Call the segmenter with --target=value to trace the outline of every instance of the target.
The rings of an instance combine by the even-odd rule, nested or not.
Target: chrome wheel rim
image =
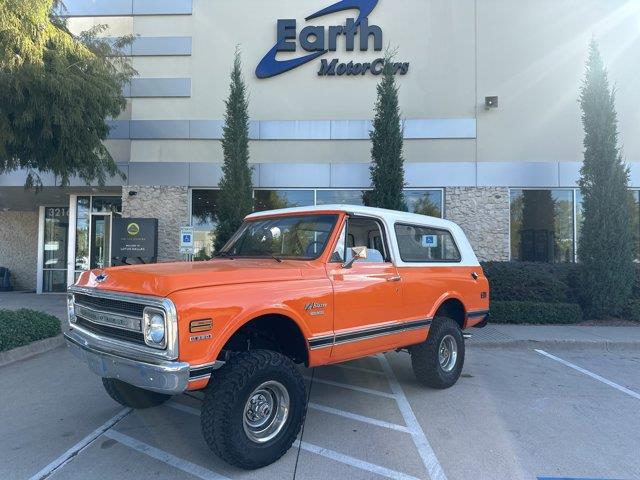
[[[256,443],[265,443],[276,437],[281,431],[285,425],[288,418],[290,405],[290,398],[287,389],[280,383],[276,381],[268,381],[258,386],[249,396],[243,412],[243,424],[244,430],[249,439]]]
[[[446,372],[450,372],[455,368],[457,361],[457,355],[458,351],[456,339],[451,335],[447,335],[442,338],[439,346],[438,353],[440,367]]]

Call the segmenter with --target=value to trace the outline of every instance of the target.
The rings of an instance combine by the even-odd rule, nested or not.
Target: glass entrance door
[[[110,256],[111,234],[111,215],[99,215],[93,214],[91,217],[91,235],[90,269],[110,267],[111,254]]]
[[[66,277],[67,263],[67,247],[69,223],[69,208],[65,207],[46,207],[44,210],[44,231],[42,277],[42,291],[46,293],[57,292],[65,292],[67,287]]]

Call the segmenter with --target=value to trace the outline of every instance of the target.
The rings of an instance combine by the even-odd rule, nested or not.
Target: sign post
[[[180,253],[185,255],[188,262],[194,253],[194,230],[192,226],[186,227],[181,227],[180,232]]]

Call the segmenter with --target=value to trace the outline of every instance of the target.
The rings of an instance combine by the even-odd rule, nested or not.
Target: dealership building
[[[241,48],[244,74],[250,96],[250,149],[256,209],[341,203],[360,204],[370,184],[370,130],[382,56],[389,45],[393,50],[404,129],[405,199],[410,210],[451,219],[462,226],[481,260],[575,261],[581,209],[577,185],[583,150],[583,133],[577,100],[590,39],[597,39],[615,89],[623,158],[629,163],[631,189],[640,188],[640,3],[632,0],[362,0],[358,1],[302,0],[64,0],[70,28],[78,33],[100,23],[108,25],[107,36],[135,35],[135,41],[124,51],[139,74],[125,90],[128,106],[117,119],[109,119],[112,128],[106,144],[127,179],[113,178],[104,186],[86,186],[80,180],[60,189],[56,178],[44,176],[45,189],[37,194],[23,189],[26,173],[19,171],[0,176],[0,265],[11,269],[15,288],[48,292],[64,291],[83,270],[111,265],[113,221],[118,218],[153,218],[158,220],[158,261],[185,259],[179,248],[180,227],[195,228],[195,259],[210,258],[222,161],[221,135],[235,47]],[[640,196],[635,189],[633,224],[639,232]]]

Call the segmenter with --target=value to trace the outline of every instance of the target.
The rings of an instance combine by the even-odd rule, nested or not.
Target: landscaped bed
[[[573,263],[554,264],[531,262],[483,262],[483,269],[490,283],[491,314],[490,323],[527,324],[577,324],[600,325],[633,325],[640,321],[640,265],[636,269],[636,279],[631,300],[624,313],[616,317],[612,316],[605,319],[585,319],[581,297],[585,297],[580,288],[580,265]]]
[[[57,317],[42,312],[26,309],[14,310],[0,310],[0,352],[9,350],[26,345],[33,342],[56,336],[61,332],[60,321]]]

